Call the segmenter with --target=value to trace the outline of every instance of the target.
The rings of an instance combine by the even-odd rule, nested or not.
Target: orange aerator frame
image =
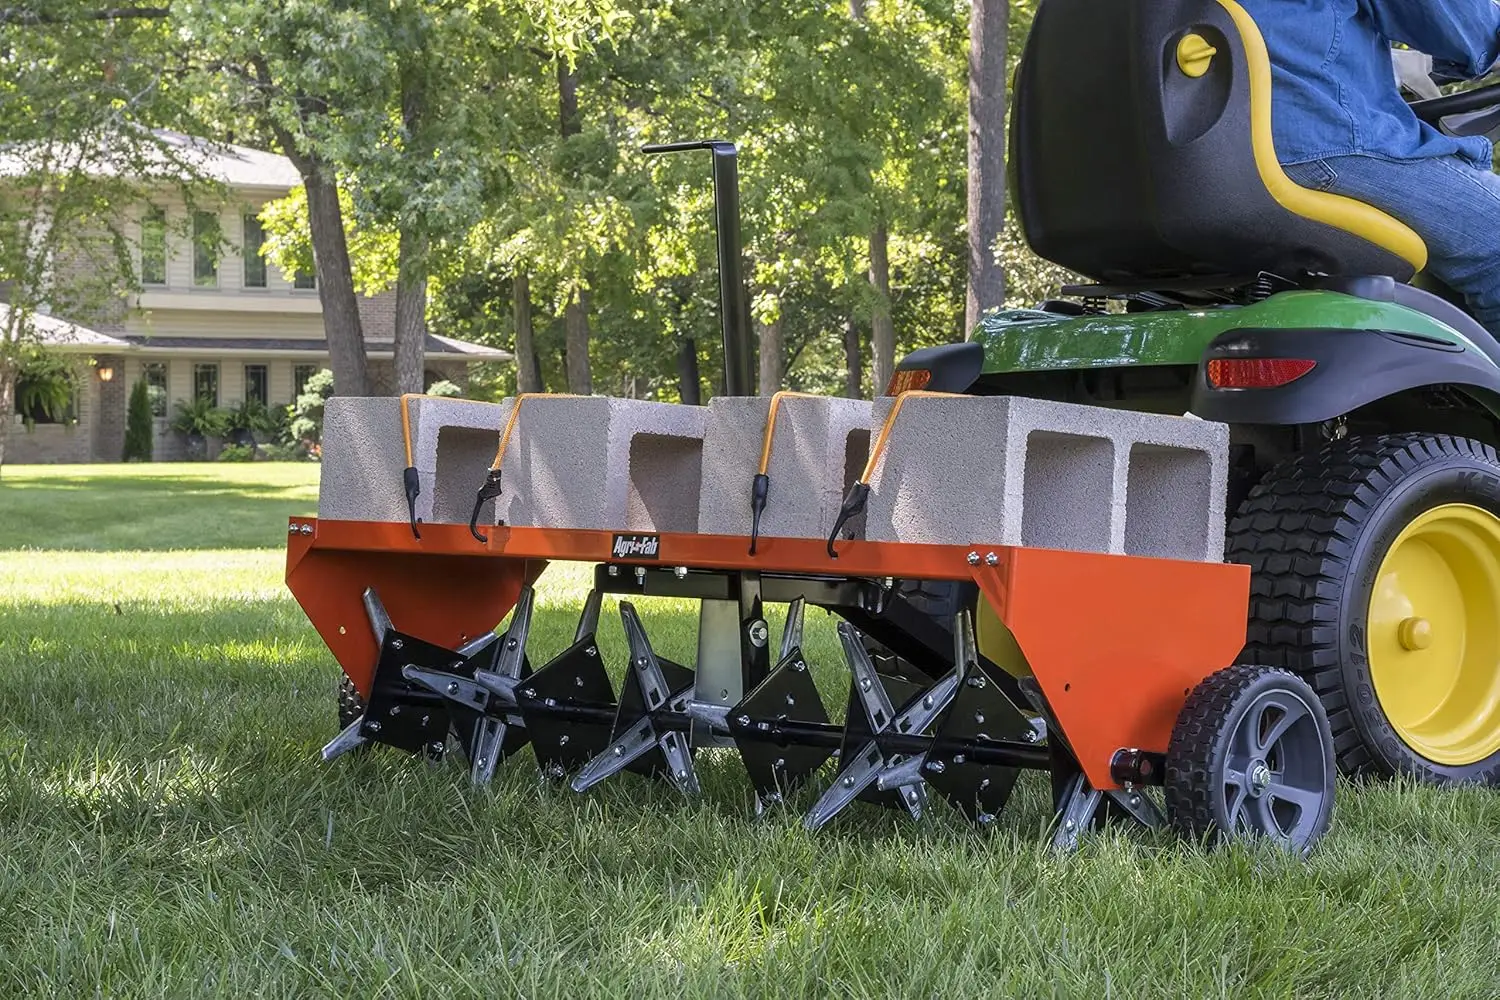
[[[287,585],[360,693],[368,694],[378,651],[361,603],[366,588],[376,588],[397,630],[450,649],[495,628],[550,560],[869,579],[972,580],[1016,640],[1089,782],[1100,791],[1119,788],[1109,764],[1120,748],[1164,753],[1185,697],[1201,680],[1232,663],[1244,644],[1250,570],[1245,566],[980,544],[965,546],[857,541],[843,541],[832,559],[820,539],[760,538],[752,557],[748,537],[661,533],[656,559],[614,556],[615,532],[499,526],[480,544],[463,525],[424,524],[418,540],[405,523],[339,521],[293,518],[289,525]]]

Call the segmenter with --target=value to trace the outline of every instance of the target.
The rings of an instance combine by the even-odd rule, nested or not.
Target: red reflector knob
[[[931,371],[923,369],[908,369],[894,372],[886,389],[885,396],[895,396],[904,392],[923,389],[931,382],[932,376]]]
[[[1316,361],[1303,359],[1255,358],[1211,359],[1207,365],[1207,379],[1212,387],[1224,389],[1272,388],[1286,385],[1305,375],[1316,367]]]

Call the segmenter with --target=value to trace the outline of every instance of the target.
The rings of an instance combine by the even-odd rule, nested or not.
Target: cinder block
[[[869,453],[871,402],[830,397],[787,397],[781,401],[774,431],[769,469],[770,489],[759,532],[764,537],[826,538],[834,524],[845,489],[860,475]],[[707,534],[748,535],[751,529],[751,490],[759,465],[771,400],[763,397],[716,397],[709,403],[703,455],[703,477],[698,531]]]
[[[523,403],[502,463],[504,492],[496,502],[495,519],[511,525],[605,530],[693,532],[697,527],[706,411],[700,407],[601,397],[533,397]]]
[[[335,397],[328,399],[324,417],[318,512],[320,520],[407,521],[408,517],[403,484],[403,471],[406,466],[399,401],[391,397]]]
[[[865,537],[873,540],[960,544],[1002,544],[1212,561],[1223,559],[1224,510],[1228,460],[1228,427],[1195,419],[1008,397],[911,397],[903,404],[872,482]],[[884,399],[876,408],[873,425],[878,430],[894,401]]]
[[[403,474],[407,464],[399,399],[391,397],[332,397],[325,410],[319,507],[319,518],[334,520],[408,521]],[[467,523],[475,495],[494,456],[510,403],[492,404],[424,396],[409,403],[413,464],[418,470],[421,487],[415,510],[421,521]]]

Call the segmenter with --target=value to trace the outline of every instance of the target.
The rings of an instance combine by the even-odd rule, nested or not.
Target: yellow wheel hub
[[[1482,761],[1500,749],[1500,517],[1467,504],[1448,504],[1428,510],[1409,523],[1392,544],[1381,565],[1370,601],[1368,622],[1369,662],[1376,695],[1387,719],[1410,748],[1433,762],[1457,767]]]

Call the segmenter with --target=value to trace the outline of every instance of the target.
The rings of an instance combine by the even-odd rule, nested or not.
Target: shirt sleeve
[[[1484,75],[1500,60],[1500,5],[1494,0],[1367,0],[1373,12],[1378,28],[1385,37],[1433,56],[1438,72],[1472,78]]]

